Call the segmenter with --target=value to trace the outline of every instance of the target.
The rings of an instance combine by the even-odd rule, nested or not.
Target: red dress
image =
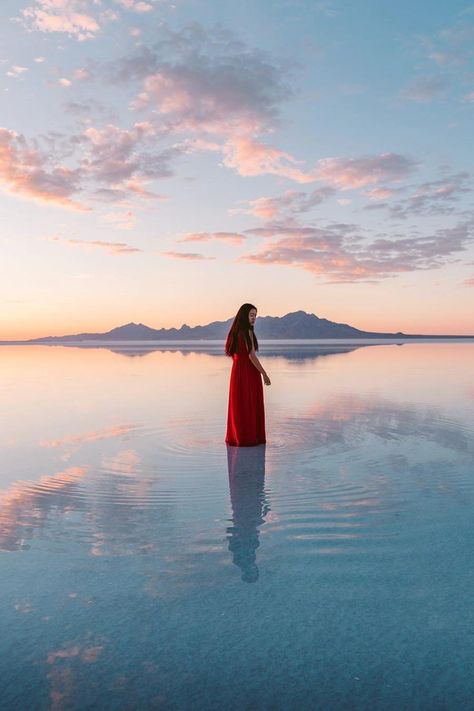
[[[228,445],[237,446],[253,446],[266,443],[264,403],[263,393],[262,376],[250,359],[244,335],[239,332],[238,339],[237,352],[232,355],[233,361],[230,379],[229,390],[227,429],[225,441]]]

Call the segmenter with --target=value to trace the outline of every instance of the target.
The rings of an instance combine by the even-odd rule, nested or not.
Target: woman
[[[229,389],[227,429],[225,441],[230,446],[253,446],[266,443],[264,405],[262,381],[262,375],[265,385],[271,385],[270,379],[258,359],[255,352],[258,348],[258,342],[254,332],[254,325],[257,314],[257,308],[248,302],[241,306],[236,315],[227,337],[225,349],[226,355],[233,358]]]

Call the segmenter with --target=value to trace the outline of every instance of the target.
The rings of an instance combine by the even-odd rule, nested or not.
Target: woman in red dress
[[[255,352],[258,348],[258,342],[254,332],[254,325],[257,314],[257,308],[248,302],[241,306],[236,315],[227,337],[225,350],[226,354],[233,359],[229,388],[227,431],[225,441],[230,446],[253,446],[266,443],[264,403],[262,381],[262,376],[266,386],[271,385],[270,379],[258,359]]]

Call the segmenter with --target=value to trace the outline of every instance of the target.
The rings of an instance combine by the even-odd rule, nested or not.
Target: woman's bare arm
[[[254,347],[253,340],[253,336],[251,331],[249,331],[250,338],[251,344],[251,349],[249,353],[249,358],[254,365],[257,369],[263,376],[265,384],[270,384],[270,380],[265,370],[261,364],[256,354]]]

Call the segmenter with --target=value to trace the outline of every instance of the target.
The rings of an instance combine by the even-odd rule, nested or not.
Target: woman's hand
[[[265,385],[270,385],[271,383],[271,382],[267,374],[265,373],[263,373],[263,378]]]

